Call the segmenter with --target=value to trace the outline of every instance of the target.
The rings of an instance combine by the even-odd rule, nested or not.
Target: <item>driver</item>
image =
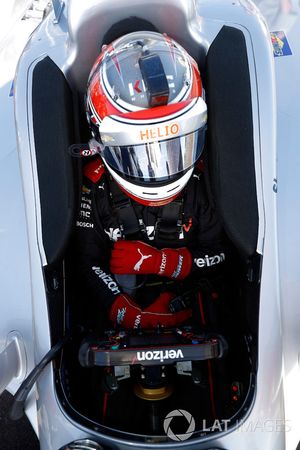
[[[164,326],[169,327],[177,326],[188,320],[192,314],[191,308],[171,312],[170,301],[187,290],[202,278],[208,278],[222,272],[227,255],[225,241],[212,198],[209,194],[202,157],[207,119],[207,109],[199,71],[196,63],[180,45],[168,36],[152,32],[136,32],[125,35],[103,48],[93,67],[89,77],[86,99],[87,116],[93,138],[88,145],[99,154],[85,164],[80,206],[76,226],[78,242],[79,272],[90,295],[105,309],[114,325],[128,328]]]

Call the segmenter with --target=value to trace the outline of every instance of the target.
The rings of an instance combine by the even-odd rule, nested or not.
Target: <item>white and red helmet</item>
[[[170,202],[181,192],[191,176],[195,163],[201,155],[203,149],[207,117],[207,108],[202,96],[202,84],[197,64],[181,46],[168,36],[152,32],[134,32],[121,37],[108,46],[104,46],[92,69],[88,83],[86,106],[88,120],[94,137],[99,144],[101,156],[107,168],[115,180],[128,195],[143,204],[157,206]]]

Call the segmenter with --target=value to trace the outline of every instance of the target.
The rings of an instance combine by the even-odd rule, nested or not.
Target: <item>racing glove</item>
[[[159,250],[151,246],[140,241],[130,241],[120,240],[115,243],[111,253],[110,266],[112,273],[117,274],[155,274],[175,279],[181,280],[189,275],[192,265],[192,257],[190,251],[185,247],[176,249],[166,248]]]
[[[164,292],[148,307],[143,310],[126,294],[120,294],[115,300],[111,307],[109,315],[110,320],[116,325],[118,325],[128,329],[141,327],[144,328],[154,328],[158,325],[166,327],[174,327],[179,325],[190,318],[192,314],[190,309],[181,311],[176,313],[171,313],[168,307],[170,299],[175,296],[168,292]]]

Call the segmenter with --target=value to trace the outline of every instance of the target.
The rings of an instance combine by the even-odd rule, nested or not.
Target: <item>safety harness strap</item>
[[[138,238],[143,229],[144,229],[143,222],[139,219],[133,206],[132,201],[128,196],[127,197],[109,175],[109,187],[112,200],[112,206],[118,220],[121,233],[123,237],[128,238]]]
[[[154,227],[156,245],[167,245],[169,241],[171,247],[178,240],[185,220],[188,220],[193,214],[195,196],[197,191],[196,184],[201,174],[202,170],[196,170],[195,173],[184,190],[183,195],[164,206],[158,207],[158,214],[156,223]],[[110,175],[108,178],[113,210],[116,215],[123,238],[134,239],[148,239],[146,228],[143,221],[142,214],[143,207],[136,204],[127,196],[123,192]]]
[[[156,240],[166,242],[170,241],[174,242],[178,239],[182,228],[183,210],[183,196],[179,199],[177,199],[170,203],[161,207],[156,224],[155,229],[155,234]]]

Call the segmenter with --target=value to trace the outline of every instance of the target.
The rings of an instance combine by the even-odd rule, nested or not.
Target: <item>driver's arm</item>
[[[114,301],[117,296],[121,294],[122,290],[114,278],[109,269],[108,263],[110,258],[111,243],[104,231],[101,224],[96,219],[95,205],[96,185],[91,180],[84,178],[76,222],[76,256],[77,260],[78,276],[87,290],[88,297],[93,299],[107,309]]]
[[[103,229],[101,223],[94,219],[97,217],[95,204],[96,186],[87,179],[82,189],[80,205],[76,222],[76,226],[78,274],[84,285],[88,290],[87,294],[88,300],[93,299],[94,303],[99,305],[99,310],[104,307],[107,313],[109,318],[113,324],[127,328],[136,328],[140,326],[148,328],[153,328],[159,324],[165,326],[177,326],[189,318],[191,314],[190,310],[174,313],[169,312],[165,304],[170,299],[162,296],[158,297],[153,305],[144,310],[139,307],[129,295],[123,293],[121,288],[110,271],[108,264],[110,259],[111,247],[110,241]]]

